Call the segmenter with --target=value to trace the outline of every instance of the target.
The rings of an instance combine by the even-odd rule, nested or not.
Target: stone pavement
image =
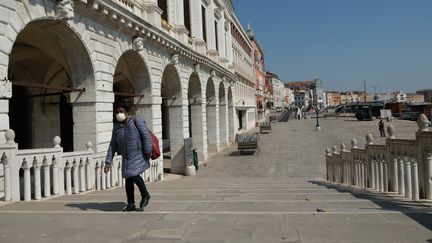
[[[232,156],[234,147],[230,147],[201,166],[198,176],[178,179],[148,185],[153,198],[144,212],[123,213],[118,211],[124,204],[125,196],[122,188],[77,195],[57,197],[49,200],[14,203],[0,206],[0,242],[265,242],[432,242],[432,210],[428,202],[412,202],[394,197],[357,190],[350,191],[322,181],[325,172],[324,147],[348,141],[354,136],[358,138],[361,145],[364,140],[364,134],[370,132],[378,134],[375,123],[353,121],[343,118],[322,121],[323,131],[314,132],[314,120],[294,121],[273,124],[273,132],[261,137],[261,152],[257,155]],[[409,137],[416,128],[413,122],[396,121],[395,126],[400,137]]]

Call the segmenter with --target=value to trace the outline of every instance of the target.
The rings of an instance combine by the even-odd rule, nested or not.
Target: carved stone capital
[[[74,17],[74,4],[73,0],[58,0],[56,8],[57,6],[56,18],[60,20],[72,20]]]

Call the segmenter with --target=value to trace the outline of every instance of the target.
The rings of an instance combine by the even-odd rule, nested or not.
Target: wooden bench
[[[264,132],[269,133],[271,132],[271,124],[270,122],[268,123],[264,123],[260,124],[260,133],[263,134]]]

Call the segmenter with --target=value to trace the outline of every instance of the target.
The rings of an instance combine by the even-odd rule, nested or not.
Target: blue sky
[[[432,0],[233,0],[238,17],[245,28],[249,22],[265,53],[266,69],[278,74],[280,78],[286,81],[309,80],[319,76],[324,82],[327,90],[363,90],[363,79],[368,82],[368,92],[373,92],[373,86],[377,85],[377,92],[401,90],[410,91],[426,88],[432,88]]]

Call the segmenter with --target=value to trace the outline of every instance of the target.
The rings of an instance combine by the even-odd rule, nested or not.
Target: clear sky
[[[432,0],[233,0],[237,14],[245,29],[249,22],[265,53],[266,69],[277,74],[282,79],[286,81],[309,80],[319,76],[323,80],[327,90],[363,90],[363,79],[368,82],[368,92],[373,92],[373,86],[377,85],[377,92],[394,91],[398,90],[411,91],[426,88],[432,88]]]

